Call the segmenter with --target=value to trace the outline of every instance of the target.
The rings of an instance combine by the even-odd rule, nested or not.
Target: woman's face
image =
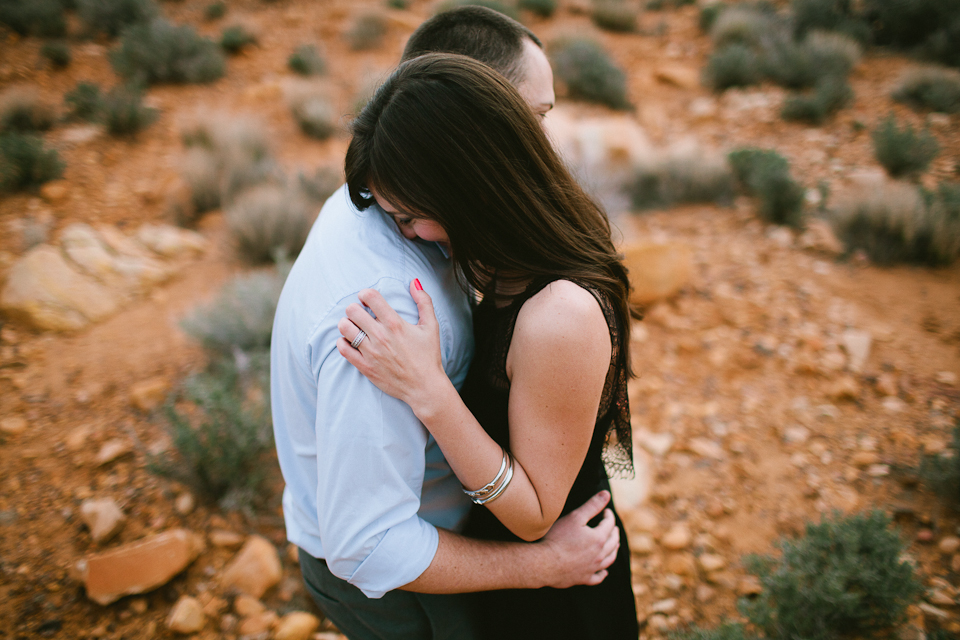
[[[445,231],[437,222],[424,218],[413,217],[387,201],[380,196],[374,188],[369,189],[380,208],[387,214],[392,216],[401,234],[408,239],[413,240],[418,238],[425,241],[441,243],[449,249],[449,239]]]

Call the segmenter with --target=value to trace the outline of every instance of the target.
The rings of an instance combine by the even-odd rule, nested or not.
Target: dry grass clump
[[[101,116],[108,132],[114,136],[127,137],[134,136],[154,122],[157,118],[159,113],[157,109],[145,106],[142,102],[143,94],[139,87],[131,85],[119,85],[110,91],[103,99],[101,105]]]
[[[147,23],[159,16],[160,12],[158,7],[153,0],[76,0],[77,12],[87,31],[90,35],[104,34],[110,37],[117,37],[125,27],[140,23]]]
[[[758,84],[762,78],[760,58],[752,48],[738,43],[733,43],[720,48],[711,55],[703,72],[703,83],[718,93],[733,87],[743,87]]]
[[[862,53],[860,45],[854,40],[841,34],[818,31],[809,33],[802,41],[778,38],[764,49],[763,62],[765,75],[774,82],[787,88],[800,89],[812,87],[822,80],[833,77],[845,78],[859,61]]]
[[[952,263],[960,254],[960,189],[957,185],[941,184],[936,192],[930,193],[908,184],[894,182],[878,187],[863,188],[849,193],[839,199],[831,214],[831,223],[850,253],[862,249],[874,263],[885,265],[900,263],[911,263],[934,266]]]
[[[223,30],[221,34],[220,45],[222,49],[231,55],[237,55],[245,48],[258,42],[254,34],[242,25],[231,25]]]
[[[686,203],[714,203],[727,206],[732,200],[734,195],[734,179],[730,167],[725,158],[705,155],[697,149],[671,154],[662,160],[637,169],[628,189],[634,209],[639,210],[665,208]]]
[[[303,76],[322,75],[326,70],[326,62],[315,45],[311,44],[302,44],[297,47],[288,59],[288,67],[293,71]]]
[[[753,47],[757,47],[770,35],[774,28],[774,21],[769,13],[750,6],[732,6],[720,12],[715,18],[710,30],[710,34],[716,48],[720,49],[726,45],[737,44]]]
[[[564,38],[553,42],[549,48],[549,52],[555,76],[565,87],[570,97],[606,105],[614,109],[626,110],[632,108],[626,93],[626,76],[622,69],[616,65],[602,46],[593,40],[582,38]]]
[[[0,132],[19,132],[24,133],[48,130],[53,124],[55,116],[53,109],[41,100],[37,91],[33,87],[13,86],[0,93]]]
[[[625,33],[636,32],[637,25],[638,8],[629,0],[592,0],[590,16],[592,21],[597,27],[609,31]]]
[[[307,85],[295,86],[289,93],[287,100],[291,113],[305,135],[322,140],[329,138],[336,133],[338,129],[339,117],[327,93],[322,87]]]
[[[13,132],[0,134],[0,192],[9,192],[35,188],[48,181],[57,179],[62,176],[64,165],[56,150],[45,148],[43,140],[37,136]]]
[[[940,148],[934,136],[928,131],[917,131],[908,122],[900,127],[895,116],[891,113],[888,117],[884,119],[872,133],[875,156],[891,177],[916,176],[926,170],[934,158],[938,155]]]
[[[116,72],[123,77],[145,84],[168,83],[207,83],[218,79],[224,75],[226,66],[224,55],[217,44],[208,38],[200,36],[191,26],[175,24],[159,18],[147,23],[137,23],[126,28],[121,35],[120,47],[111,53],[111,61]]]
[[[820,80],[812,92],[797,94],[787,97],[781,110],[781,116],[786,120],[791,120],[807,122],[813,124],[819,124],[854,100],[853,91],[845,77],[829,76]]]
[[[728,155],[729,162],[740,186],[746,194],[757,197],[760,202],[759,213],[762,218],[775,224],[791,226],[797,228],[803,226],[803,205],[805,192],[802,186],[791,178],[789,161],[775,151],[746,147],[735,150]]]
[[[69,47],[64,41],[50,41],[43,44],[40,51],[42,57],[48,61],[54,69],[59,69],[67,68],[72,60],[72,55]]]
[[[345,35],[351,48],[356,51],[374,49],[380,47],[387,32],[388,24],[385,16],[380,13],[366,13],[357,17],[353,24]]]
[[[275,261],[279,262],[294,258],[302,248],[313,223],[316,211],[296,188],[277,185],[262,185],[244,193],[228,208],[226,216],[229,230],[238,254],[247,261],[254,264]]]
[[[913,108],[951,114],[960,112],[960,71],[939,67],[923,67],[908,70],[900,80],[892,96],[895,100],[909,105]]]
[[[87,121],[95,121],[99,116],[103,101],[102,93],[98,84],[89,82],[79,82],[73,89],[65,94],[64,101],[68,108],[70,118]]]

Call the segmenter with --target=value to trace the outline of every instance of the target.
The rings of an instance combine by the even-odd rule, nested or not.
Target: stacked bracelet
[[[475,504],[483,505],[492,501],[499,497],[505,490],[512,480],[514,473],[514,464],[513,459],[507,451],[502,449],[503,456],[500,468],[495,478],[488,484],[475,491],[471,491],[464,488],[463,491]]]

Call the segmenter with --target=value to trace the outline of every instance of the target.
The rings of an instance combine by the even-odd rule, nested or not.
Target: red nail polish
[[[416,289],[421,291],[424,289],[423,288],[419,280],[420,279],[415,279],[414,283]]]

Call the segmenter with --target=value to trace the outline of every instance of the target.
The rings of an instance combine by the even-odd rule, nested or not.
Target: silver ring
[[[360,345],[367,335],[363,330],[360,330],[358,334],[351,343],[351,348],[358,349]]]

